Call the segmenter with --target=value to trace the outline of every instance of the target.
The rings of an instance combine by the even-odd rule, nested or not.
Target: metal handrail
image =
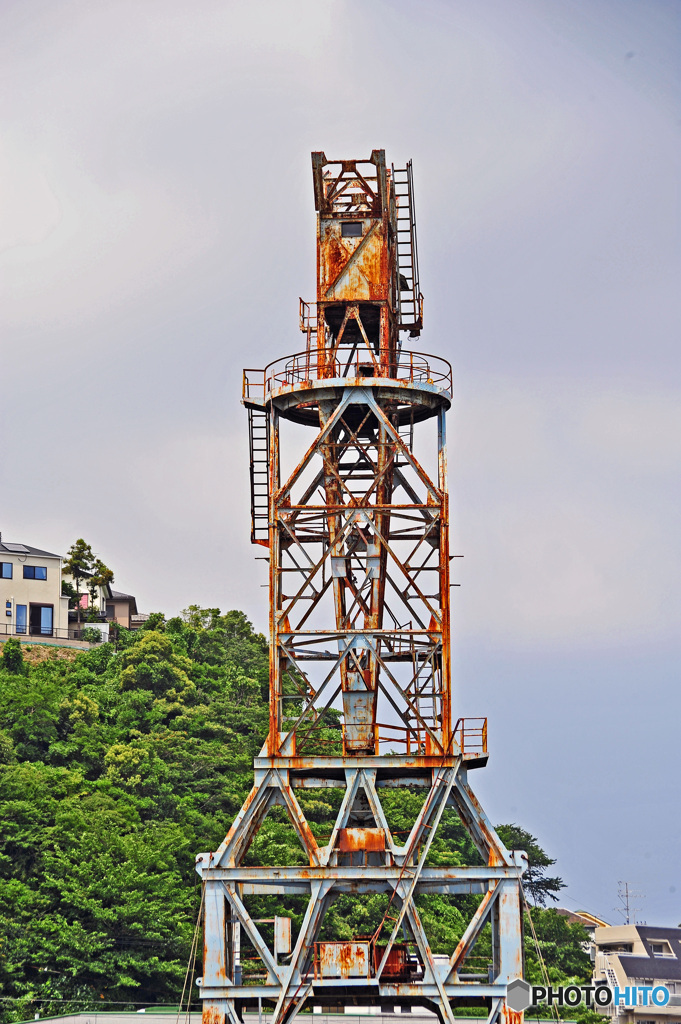
[[[265,401],[266,395],[279,388],[321,380],[369,378],[377,378],[388,381],[393,380],[414,385],[437,385],[452,396],[452,366],[446,359],[421,352],[403,349],[389,365],[381,364],[370,350],[358,350],[348,356],[347,361],[324,350],[312,350],[308,349],[273,361],[263,369],[248,368],[243,371],[242,397],[246,400]]]
[[[453,730],[454,737],[460,748],[462,754],[467,753],[476,753],[487,754],[487,718],[459,718]]]
[[[35,641],[41,638],[50,639],[80,640],[83,629],[97,628],[97,623],[83,622],[80,629],[75,628],[45,627],[32,631],[28,622],[25,627],[10,623],[0,623],[0,636],[31,639]],[[106,642],[106,633],[102,639]]]

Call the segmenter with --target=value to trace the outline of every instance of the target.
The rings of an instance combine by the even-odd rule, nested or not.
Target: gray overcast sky
[[[297,296],[314,297],[315,226],[309,152],[360,157],[381,146],[396,165],[414,159],[425,324],[420,348],[447,356],[454,365],[456,401],[450,418],[455,550],[464,553],[454,605],[456,712],[490,716],[491,765],[472,779],[494,821],[516,821],[537,835],[569,885],[563,904],[592,910],[614,923],[618,879],[627,879],[646,894],[640,915],[652,925],[681,923],[679,795],[681,560],[678,512],[681,441],[678,216],[681,6],[676,0],[222,0],[5,0],[0,11],[2,222],[0,226],[2,414],[0,525],[4,538],[63,552],[82,535],[116,572],[116,586],[136,594],[141,610],[174,613],[190,603],[244,608],[260,630],[267,626],[265,567],[248,544],[246,415],[239,404],[241,369],[299,349]]]

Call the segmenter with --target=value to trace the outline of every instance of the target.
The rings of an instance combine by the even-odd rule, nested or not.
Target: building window
[[[8,562],[0,562],[0,578],[11,579],[13,578],[13,564]]]
[[[52,635],[53,629],[53,606],[42,606],[40,609],[40,635]]]
[[[33,566],[23,565],[23,578],[26,579],[47,580],[47,568],[42,566]]]
[[[351,238],[361,237],[362,233],[362,222],[341,222],[341,233],[342,237],[353,237]]]
[[[674,954],[668,941],[650,941],[650,947],[652,955],[658,957],[672,957]]]
[[[19,634],[25,634],[27,631],[27,606],[19,604],[16,607],[16,632]]]

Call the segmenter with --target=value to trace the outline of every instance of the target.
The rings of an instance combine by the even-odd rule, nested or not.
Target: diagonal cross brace
[[[223,882],[221,885],[224,893],[231,907],[247,934],[254,947],[261,958],[266,968],[276,982],[282,983],[283,970],[279,967],[245,907],[236,892]]]
[[[312,882],[310,898],[290,962],[284,974],[278,999],[269,1024],[281,1024],[286,1011],[284,1004],[287,996],[296,976],[296,971],[300,976],[300,984],[304,980],[302,976],[303,967],[323,914],[326,898],[334,883],[330,880]]]
[[[380,978],[404,917],[413,897],[421,872],[456,778],[462,759],[458,757],[454,766],[445,770],[449,777],[447,781],[443,781],[439,784],[444,791],[436,796],[438,787],[439,779],[436,779],[427,799],[421,814],[421,828],[425,826],[430,818],[431,812],[435,809],[434,817],[431,821],[428,835],[422,849],[418,863],[411,876],[408,888],[404,897],[401,908],[376,973],[377,978]],[[418,834],[415,823],[412,833],[413,837],[410,842],[409,851],[415,848]],[[431,806],[428,812],[424,813],[432,796]],[[405,857],[405,871],[407,861],[409,857],[409,853]]]
[[[450,959],[450,970],[447,981],[458,969],[474,944],[491,910],[492,905],[498,894],[499,890],[498,881],[490,881],[490,887],[484,897],[467,926]]]

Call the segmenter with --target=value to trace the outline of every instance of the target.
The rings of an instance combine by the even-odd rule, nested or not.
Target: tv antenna
[[[636,891],[631,888],[629,881],[618,881],[618,898],[621,904],[613,909],[624,918],[625,924],[645,924],[645,922],[637,920],[637,904],[639,900],[645,899],[645,894]]]

